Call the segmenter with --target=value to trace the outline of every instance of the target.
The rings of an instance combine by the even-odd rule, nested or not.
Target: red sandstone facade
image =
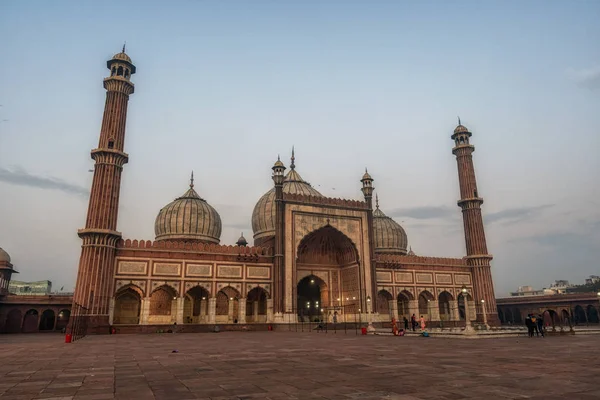
[[[243,235],[236,246],[219,245],[221,226],[220,216],[194,189],[193,180],[185,194],[160,210],[155,226],[157,241],[122,240],[117,228],[118,204],[122,169],[128,158],[124,150],[125,126],[128,100],[134,89],[129,77],[136,71],[130,59],[123,51],[107,62],[112,74],[104,82],[107,98],[98,148],[91,152],[96,163],[86,226],[79,234],[83,242],[74,302],[92,316],[89,330],[106,332],[109,325],[148,325],[242,323],[289,323],[315,318],[330,321],[355,320],[374,322],[423,314],[432,325],[459,325],[464,318],[492,325],[498,324],[490,264],[480,207],[483,201],[478,195],[472,158],[471,133],[460,123],[452,136],[458,165],[461,199],[458,203],[463,213],[467,256],[461,259],[421,257],[407,251],[407,238],[403,228],[380,210],[378,200],[373,210],[373,178],[366,172],[361,180],[364,201],[333,199],[323,196],[299,176],[293,152],[289,173],[279,158],[273,167],[274,187],[259,200],[252,217],[255,241],[260,247],[246,247]]]

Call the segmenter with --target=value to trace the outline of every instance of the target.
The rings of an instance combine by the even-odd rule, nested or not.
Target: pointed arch
[[[451,305],[454,299],[452,295],[447,291],[442,291],[438,296],[438,303],[440,319],[443,321],[448,321],[452,319]]]
[[[408,320],[411,317],[410,312],[409,302],[415,299],[414,298],[413,294],[406,290],[402,290],[402,291],[398,293],[397,300],[397,306],[399,318],[406,317]]]
[[[175,313],[173,309],[176,302],[174,302],[177,296],[176,290],[169,285],[165,284],[158,287],[153,290],[150,296],[150,316],[170,316]]]
[[[235,288],[229,285],[219,289],[216,295],[216,314],[217,322],[223,323],[228,322],[236,322],[239,314],[239,300],[241,296],[240,292]]]
[[[210,296],[209,291],[204,287],[200,285],[193,286],[184,294],[184,323],[197,323],[206,322],[208,313],[208,303]]]
[[[145,297],[145,291],[139,286],[135,284],[131,283],[129,283],[117,289],[115,293],[115,298],[121,293],[130,289],[137,293],[140,298],[140,299],[144,297]]]
[[[393,301],[393,297],[391,293],[384,289],[380,289],[377,294],[377,302],[376,300],[377,311],[381,317],[385,318],[392,315],[392,311],[390,307],[390,302]]]
[[[297,251],[297,263],[312,264],[346,265],[352,263],[359,263],[359,254],[356,246],[351,239],[342,232],[330,225],[326,225],[315,230],[308,234],[300,241]]]
[[[427,318],[425,319],[429,319],[430,309],[430,302],[435,299],[435,298],[431,292],[427,290],[424,290],[419,293],[418,300],[418,307],[420,316],[423,316]]]
[[[260,322],[266,322],[267,306],[268,293],[263,287],[257,286],[250,289],[247,294],[246,309],[246,321],[249,322],[259,323]]]

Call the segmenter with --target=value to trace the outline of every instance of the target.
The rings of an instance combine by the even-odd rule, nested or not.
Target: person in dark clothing
[[[535,332],[535,336],[539,337],[538,324],[537,319],[535,315],[531,314],[530,316],[533,332],[534,334]],[[533,337],[533,334],[532,335]]]
[[[531,314],[528,314],[528,315],[525,321],[525,324],[528,330],[528,335],[530,338],[533,337],[534,330],[533,329],[533,324],[531,318]]]
[[[404,330],[407,331],[408,331],[408,323],[409,323],[408,319],[404,316],[403,318],[404,326]]]
[[[544,333],[544,326],[543,317],[540,315],[538,315],[537,322],[539,332],[543,338],[545,336]]]
[[[417,323],[415,314],[414,313],[411,317],[411,322],[412,330],[415,331]]]

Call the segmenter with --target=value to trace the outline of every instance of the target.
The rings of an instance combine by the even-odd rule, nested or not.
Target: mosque
[[[125,148],[125,129],[129,96],[135,92],[131,79],[137,70],[124,49],[106,63],[111,74],[103,80],[107,94],[98,147],[91,152],[95,167],[85,228],[78,231],[82,247],[71,316],[88,315],[88,331],[105,332],[109,326],[148,326],[198,324],[284,324],[317,319],[330,322],[357,321],[379,322],[422,314],[431,324],[459,324],[466,318],[475,323],[499,324],[490,269],[491,256],[487,250],[480,205],[484,202],[478,194],[472,157],[471,132],[459,122],[451,136],[458,167],[460,194],[458,205],[462,210],[467,254],[462,258],[440,258],[417,255],[409,249],[406,231],[379,208],[372,177],[367,171],[358,179],[364,198],[357,201],[325,197],[300,176],[293,153],[288,167],[278,158],[272,167],[273,184],[257,202],[252,213],[253,247],[242,235],[234,246],[220,244],[222,225],[218,211],[196,191],[192,174],[189,186],[181,196],[157,211],[154,241],[125,238],[117,229],[121,174],[128,158]]]

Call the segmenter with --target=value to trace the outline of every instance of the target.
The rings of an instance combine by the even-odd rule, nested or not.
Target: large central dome
[[[189,189],[181,196],[161,209],[155,221],[155,228],[156,240],[174,240],[197,241],[219,244],[222,229],[222,225],[220,217],[216,210],[203,199],[198,194],[194,189],[193,178],[193,173]]]
[[[254,234],[254,240],[270,237],[275,235],[275,188],[273,187],[260,198],[254,208],[252,216],[252,227]],[[306,183],[295,169],[295,158],[293,152],[290,166],[290,170],[286,175],[283,186],[283,192],[289,194],[297,194],[324,197],[307,182]]]

